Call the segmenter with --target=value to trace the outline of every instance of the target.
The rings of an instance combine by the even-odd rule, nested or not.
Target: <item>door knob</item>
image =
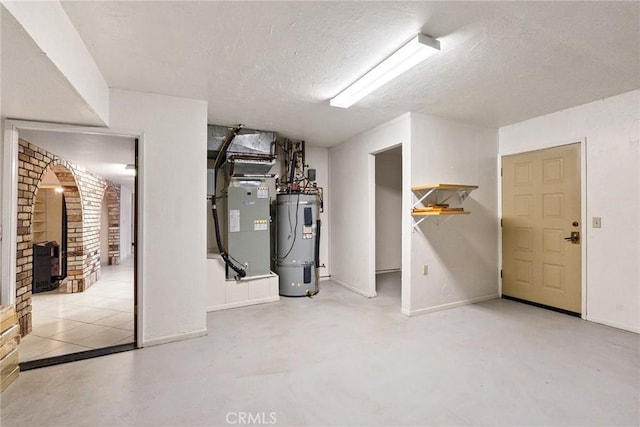
[[[565,237],[564,240],[569,241],[573,244],[579,244],[580,242],[580,232],[574,232],[576,231],[572,232],[571,233],[570,237]]]

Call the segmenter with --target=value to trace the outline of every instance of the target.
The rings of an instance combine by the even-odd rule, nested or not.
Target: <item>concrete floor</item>
[[[283,299],[276,303],[210,313],[208,317],[209,336],[94,359],[25,372],[1,397],[2,426],[105,425],[193,426],[242,424],[241,420],[264,424],[303,426],[442,425],[639,426],[640,336],[561,314],[505,300],[496,300],[410,318],[400,315],[398,274],[379,276],[378,298],[366,299],[329,282],[321,282],[321,293],[314,298]]]

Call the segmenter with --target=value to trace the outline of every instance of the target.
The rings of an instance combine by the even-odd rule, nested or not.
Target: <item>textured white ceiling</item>
[[[640,2],[211,2],[64,2],[64,7],[111,87],[204,99],[209,101],[209,123],[230,125],[240,123],[253,128],[276,131],[287,137],[304,139],[314,145],[330,146],[408,111],[418,111],[491,127],[498,127],[640,87]],[[330,107],[327,101],[420,30],[440,40],[442,51],[347,110]]]
[[[209,101],[209,122],[219,124],[243,123],[250,127],[274,131],[318,145],[333,145],[407,111],[418,111],[492,127],[498,127],[640,87],[640,3],[636,2],[189,2],[68,2],[62,4],[112,87],[205,99]],[[420,30],[440,40],[443,51],[345,111],[329,106],[328,100]]]

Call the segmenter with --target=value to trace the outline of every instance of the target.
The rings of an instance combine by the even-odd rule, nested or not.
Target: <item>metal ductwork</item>
[[[264,131],[242,128],[235,137],[229,147],[226,153],[225,163],[226,171],[229,176],[252,176],[267,175],[275,164],[276,158],[276,132]],[[215,125],[208,125],[208,135],[207,142],[208,158],[216,158],[225,137],[228,131],[228,127]]]

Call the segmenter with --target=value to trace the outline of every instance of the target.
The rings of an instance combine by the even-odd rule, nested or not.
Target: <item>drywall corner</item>
[[[111,90],[111,127],[144,132],[139,147],[139,231],[143,239],[138,246],[141,256],[143,306],[142,341],[145,345],[199,334],[206,329],[206,215],[207,105],[205,101],[120,90]]]
[[[497,163],[498,134],[497,129],[484,128],[413,112],[411,124],[411,186],[442,183],[478,185],[462,205],[471,214],[449,217],[445,220],[428,217],[412,230],[410,255],[411,299],[410,313],[419,313],[482,300],[488,295],[492,296],[498,294],[498,248]],[[429,275],[423,275],[423,265],[428,265]]]
[[[331,190],[329,200],[331,208],[330,251],[331,274],[333,279],[355,292],[368,296],[375,295],[375,238],[370,231],[375,229],[375,218],[370,209],[374,203],[372,197],[376,194],[373,190],[373,154],[407,142],[410,134],[410,115],[407,113],[329,149],[329,183]]]

